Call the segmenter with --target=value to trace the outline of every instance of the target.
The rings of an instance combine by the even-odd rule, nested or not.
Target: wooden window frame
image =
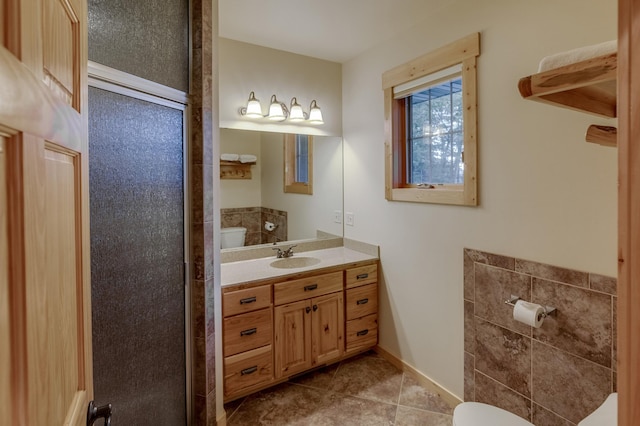
[[[474,33],[413,60],[385,72],[382,77],[382,87],[384,91],[385,137],[385,198],[390,201],[397,201],[444,204],[474,206],[478,206],[477,171],[477,80],[476,76],[477,58],[480,54],[480,33]],[[404,99],[394,99],[393,92],[394,87],[429,75],[458,64],[462,65],[464,152],[463,158],[464,166],[464,183],[459,185],[438,185],[433,188],[418,187],[407,183],[406,128],[406,118],[405,109],[402,105]]]
[[[283,149],[284,153],[284,174],[284,193],[293,193],[309,195],[313,195],[313,136],[307,134],[308,140],[308,154],[307,158],[308,162],[308,182],[305,183],[296,181],[296,172],[295,168],[296,162],[296,134],[285,134],[284,137]]]

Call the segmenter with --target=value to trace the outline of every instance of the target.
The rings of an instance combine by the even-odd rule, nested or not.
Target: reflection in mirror
[[[221,195],[221,224],[225,234],[229,232],[225,228],[245,228],[244,244],[238,242],[238,246],[247,246],[259,244],[272,244],[276,242],[318,238],[318,232],[339,236],[343,235],[342,223],[335,222],[336,214],[341,220],[343,200],[342,139],[338,137],[320,136],[298,138],[299,141],[307,140],[308,153],[304,153],[302,144],[298,144],[299,152],[308,158],[308,169],[299,171],[309,176],[309,191],[302,193],[285,192],[286,179],[285,166],[285,139],[295,140],[295,135],[232,129],[220,129],[221,153],[256,156],[255,164],[251,163],[249,172],[238,173],[236,178],[221,177],[220,183]],[[239,163],[238,167],[247,168],[247,164]],[[302,160],[294,160],[300,165]]]
[[[284,178],[285,176],[284,189],[285,193],[313,194],[313,145],[312,136],[308,135],[292,134],[286,134],[284,137]]]

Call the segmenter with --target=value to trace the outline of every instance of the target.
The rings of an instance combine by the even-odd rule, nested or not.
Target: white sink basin
[[[270,263],[270,266],[275,268],[286,269],[301,268],[315,265],[320,263],[320,259],[312,257],[291,257],[285,258],[278,259]]]

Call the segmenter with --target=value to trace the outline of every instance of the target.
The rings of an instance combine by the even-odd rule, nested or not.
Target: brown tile
[[[327,392],[306,387],[289,384],[282,384],[271,389],[253,394],[247,397],[235,414],[228,419],[228,426],[280,425],[300,425],[305,424],[305,420],[321,408],[326,403]]]
[[[224,408],[226,412],[226,419],[228,420],[234,415],[245,399],[246,398],[240,398],[238,399],[224,404]]]
[[[530,327],[513,319],[513,307],[504,303],[512,294],[526,300],[530,300],[531,276],[476,263],[475,272],[475,315],[479,317],[523,334],[530,335],[531,331]]]
[[[203,223],[203,203],[204,199],[203,182],[203,172],[201,164],[195,164],[191,166],[191,201],[192,219],[192,223]]]
[[[475,377],[476,387],[475,391],[476,397],[476,401],[492,405],[509,411],[529,421],[531,420],[531,400],[517,393],[498,382],[477,371],[476,370]]]
[[[470,301],[474,302],[475,282],[474,267],[475,263],[471,257],[469,256],[468,249],[464,249],[463,254],[463,265],[464,271],[463,276],[464,284],[463,291],[463,295],[464,299]]]
[[[588,287],[588,273],[549,265],[535,262],[517,259],[515,261],[515,268],[516,272],[525,273],[537,277],[583,287]]]
[[[474,365],[475,363],[474,356],[466,352],[464,354],[464,401],[475,401],[475,396]]]
[[[242,214],[237,212],[233,213],[221,213],[221,227],[223,228],[234,227],[238,227],[242,226]]]
[[[204,260],[205,253],[204,244],[204,224],[192,224],[191,228],[191,240],[193,260],[193,277],[197,280],[204,280],[205,269]]]
[[[414,426],[418,425],[439,426],[451,426],[453,423],[452,416],[443,414],[424,411],[417,409],[400,406],[398,406],[394,424],[396,426]]]
[[[576,423],[585,417],[599,406],[609,394],[611,389],[611,370],[534,340],[532,347],[532,369],[533,375],[532,390],[533,400],[562,417]]]
[[[194,414],[193,412],[194,424],[197,426],[206,426],[207,424],[206,418],[207,414],[207,400],[205,396],[196,395],[194,398]]]
[[[242,213],[242,226],[247,228],[247,232],[261,232],[262,227],[262,223],[260,220],[260,213],[255,212]]]
[[[262,243],[261,239],[261,235],[263,235],[259,232],[247,232],[245,235],[245,246],[257,245]]]
[[[367,426],[392,425],[396,414],[397,406],[393,404],[380,403],[380,402],[332,393],[328,393],[325,401],[319,409],[309,416],[294,424],[308,426]]]
[[[511,257],[495,254],[490,253],[472,249],[464,249],[466,254],[475,262],[505,269],[514,270],[514,265],[515,259]]]
[[[194,393],[199,396],[206,396],[207,392],[206,391],[206,343],[204,338],[195,338],[194,341],[193,367],[194,371],[193,376],[193,381]]]
[[[422,386],[419,382],[409,375],[405,373],[403,379],[399,402],[399,405],[445,414],[452,415],[453,408],[436,393]]]
[[[213,216],[214,211],[213,206],[213,196],[214,192],[212,187],[213,183],[213,165],[205,163],[202,167],[203,192],[202,197],[203,221],[206,222],[213,222]]]
[[[215,378],[216,380],[215,371],[215,334],[206,338],[206,369],[207,391],[207,395],[215,391]]]
[[[532,423],[538,426],[575,426],[575,424],[538,405],[534,403],[533,406],[533,419]]]
[[[204,282],[200,280],[193,280],[191,283],[191,315],[193,323],[193,331],[194,337],[200,338],[206,336],[205,319],[205,301],[204,299],[205,295]]]
[[[472,354],[475,353],[475,330],[474,307],[474,303],[464,300],[464,350]]]
[[[325,390],[331,388],[331,383],[339,367],[338,363],[330,365],[294,378],[290,381],[293,383]]]
[[[615,277],[611,277],[595,274],[589,274],[590,288],[594,290],[604,292],[615,296],[617,293],[617,280]]]
[[[349,359],[342,362],[332,382],[331,390],[337,392],[363,398],[395,404],[397,403],[400,392],[402,380],[402,372],[382,358],[376,354],[368,353]]]
[[[205,314],[206,336],[213,336],[215,332],[215,286],[214,279],[209,279],[205,282],[205,286],[204,304]]]
[[[206,400],[207,408],[207,426],[216,426],[217,424],[216,396],[216,392],[215,389],[208,393]]]
[[[527,397],[531,396],[531,339],[501,327],[476,318],[476,342],[475,369],[483,373]],[[476,383],[476,398],[478,398],[478,383]]]
[[[213,278],[214,268],[213,270],[214,257],[214,229],[213,222],[207,222],[203,224],[204,232],[204,254],[203,265],[205,269],[204,272],[204,276],[205,280],[209,280]],[[220,242],[215,242],[216,243],[220,246]]]
[[[532,302],[556,307],[557,311],[545,319],[542,327],[533,329],[533,338],[552,345],[573,354],[592,361],[607,367],[611,367],[612,327],[611,296],[604,294],[555,282],[533,278]]]
[[[617,372],[612,370],[612,392],[618,392],[617,385]]]
[[[617,328],[617,321],[618,317],[617,312],[617,297],[613,297],[612,300],[612,367],[614,371],[617,371],[617,341],[618,337]]]

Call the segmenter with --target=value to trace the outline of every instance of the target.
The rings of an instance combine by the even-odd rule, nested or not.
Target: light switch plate
[[[342,211],[340,210],[335,210],[334,213],[334,222],[337,223],[342,223]]]
[[[350,226],[354,226],[354,213],[350,212],[346,212],[345,215],[345,221],[346,225]]]

